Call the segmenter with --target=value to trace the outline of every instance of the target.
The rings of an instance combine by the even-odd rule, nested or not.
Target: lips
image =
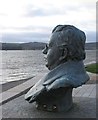
[[[48,59],[44,58],[44,61],[47,62],[47,60]]]
[[[44,59],[47,63],[47,56],[45,54]]]
[[[46,63],[46,67],[48,68],[48,63],[46,55],[45,54],[44,59]]]
[[[47,54],[46,56],[45,54],[44,59],[46,63],[46,66],[50,71],[51,67],[52,66],[49,66],[47,58]]]

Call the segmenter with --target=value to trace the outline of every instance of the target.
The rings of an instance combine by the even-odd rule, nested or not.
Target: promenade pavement
[[[2,118],[13,118],[13,119],[14,120],[14,118],[92,118],[96,118],[96,100],[95,98],[81,97],[73,97],[73,107],[67,112],[63,111],[63,112],[56,113],[58,112],[49,112],[37,110],[35,106],[35,103],[33,103],[29,104],[28,102],[24,100],[24,95],[23,95],[19,97],[18,97],[15,99],[8,102],[3,105],[2,106]]]
[[[97,84],[86,84],[79,87],[75,89],[74,87],[73,92],[73,106],[71,110],[67,112],[57,113],[48,112],[40,111],[35,108],[35,103],[31,104],[30,104],[24,99],[24,95],[39,79],[43,77],[46,73],[41,73],[37,76],[23,83],[4,92],[0,94],[1,99],[0,100],[0,105],[1,103],[0,109],[2,112],[2,118],[96,118],[96,90]]]
[[[4,93],[0,93],[0,99],[1,97],[0,101],[0,105],[1,105],[19,96],[26,93],[38,80],[44,76],[45,76],[46,73],[41,73],[39,74],[35,77],[19,85],[8,90],[3,92]],[[74,88],[73,91],[73,96],[76,97],[74,96],[81,97],[86,97],[95,98],[96,96],[96,84],[91,84],[89,85],[83,85],[77,88]]]

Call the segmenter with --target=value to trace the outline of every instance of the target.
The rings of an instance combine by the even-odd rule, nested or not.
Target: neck
[[[46,68],[47,66],[49,70],[52,70],[58,66],[68,61],[64,60],[60,61],[62,60],[57,60],[59,61],[55,62],[56,63],[51,66],[46,65]]]

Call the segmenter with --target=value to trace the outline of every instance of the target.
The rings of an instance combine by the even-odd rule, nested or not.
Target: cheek
[[[57,49],[53,50],[50,49],[47,54],[47,60],[53,62],[57,61],[59,59],[60,55],[58,50]]]
[[[54,58],[54,51],[50,49],[49,51],[48,49],[47,58],[48,59],[50,60]]]

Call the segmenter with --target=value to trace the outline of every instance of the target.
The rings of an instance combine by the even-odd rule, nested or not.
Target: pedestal
[[[62,88],[55,90],[52,91],[48,93],[41,96],[39,97],[41,98],[36,101],[36,108],[40,110],[48,111],[55,112],[67,111],[71,108],[73,103],[72,96],[72,91],[73,89],[69,87],[67,88]]]

